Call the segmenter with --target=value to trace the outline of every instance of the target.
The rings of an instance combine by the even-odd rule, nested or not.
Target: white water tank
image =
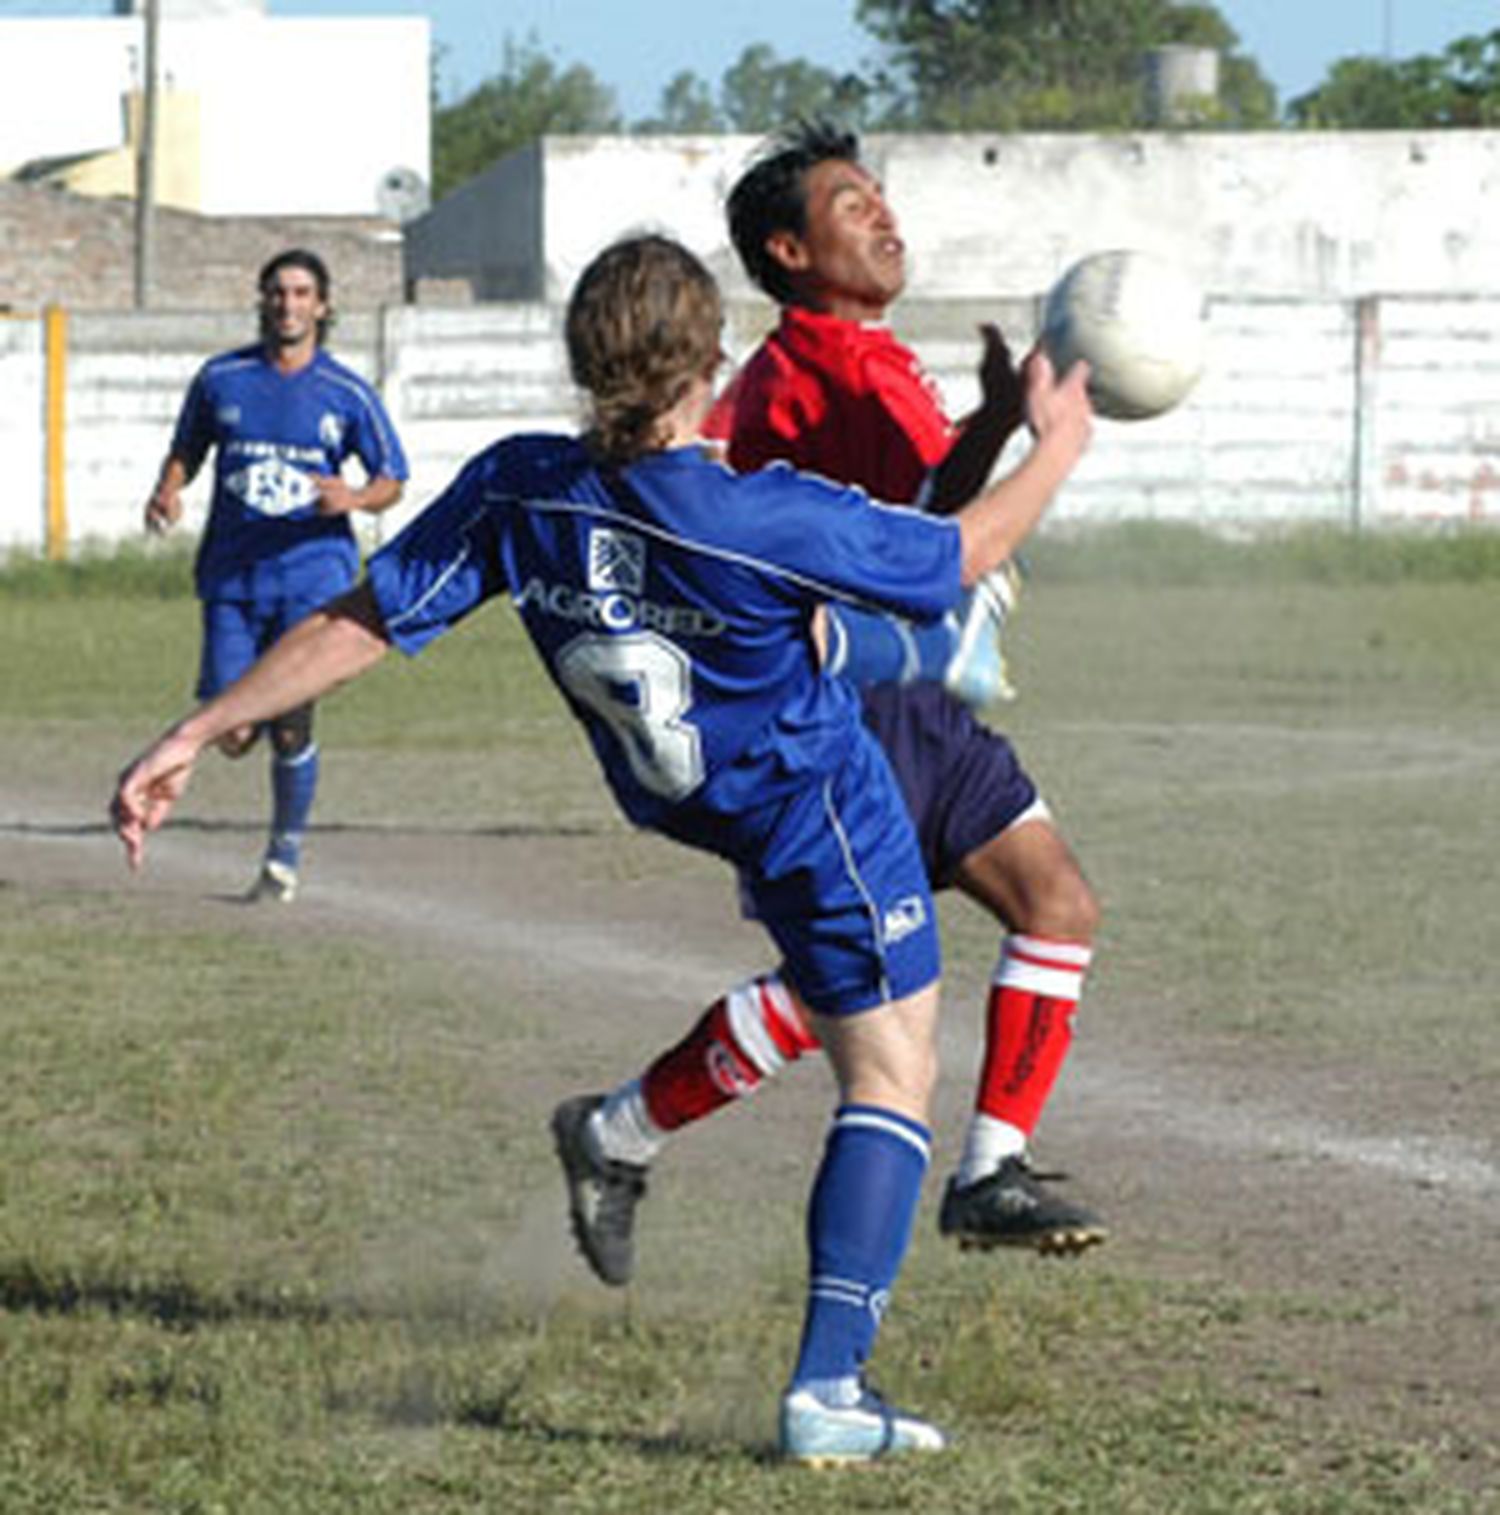
[[[1163,46],[1149,50],[1144,57],[1145,101],[1147,121],[1150,125],[1164,127],[1190,125],[1202,122],[1218,101],[1220,56],[1215,48],[1182,44]]]

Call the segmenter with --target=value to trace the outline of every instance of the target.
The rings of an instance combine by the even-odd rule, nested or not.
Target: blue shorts
[[[893,775],[878,746],[857,728],[843,765],[831,776],[811,778],[803,790],[734,819],[735,846],[746,913],[764,924],[784,956],[782,971],[806,1004],[823,1015],[853,1014],[914,994],[940,978],[941,962],[934,905],[916,838]]]
[[[920,682],[901,686],[882,684],[860,691],[864,722],[887,755],[915,825],[929,881],[935,890],[950,886],[960,863],[968,854],[994,838],[1036,802],[1039,793],[1007,740],[975,719],[969,709],[935,683]]]
[[[325,598],[292,597],[263,602],[208,600],[201,605],[202,644],[196,698],[211,699],[248,670],[286,631],[326,603]]]

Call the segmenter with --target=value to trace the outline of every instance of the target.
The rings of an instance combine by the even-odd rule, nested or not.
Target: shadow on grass
[[[747,1458],[759,1462],[777,1462],[775,1451],[770,1445],[753,1446],[702,1433],[679,1431],[656,1434],[593,1429],[555,1424],[534,1414],[514,1409],[512,1401],[521,1388],[518,1382],[513,1392],[496,1395],[458,1407],[453,1419],[457,1425],[472,1429],[484,1430],[551,1447],[598,1447],[631,1452],[648,1459],[690,1458],[697,1461],[737,1462]]]
[[[590,824],[508,824],[485,826],[446,826],[375,822],[336,822],[315,824],[308,829],[309,836],[351,835],[441,837],[489,837],[523,839],[556,838],[591,839],[620,834],[621,826]],[[63,839],[113,835],[113,828],[107,820],[70,822],[38,822],[16,821],[0,823],[0,836],[34,837]],[[266,821],[191,819],[173,820],[160,834],[178,831],[210,835],[265,834]]]
[[[171,1329],[185,1330],[236,1320],[326,1322],[337,1314],[327,1303],[297,1294],[238,1289],[225,1296],[214,1296],[181,1279],[141,1280],[80,1277],[63,1272],[52,1273],[24,1260],[0,1261],[0,1309],[44,1315],[71,1315],[95,1312],[148,1319]]]

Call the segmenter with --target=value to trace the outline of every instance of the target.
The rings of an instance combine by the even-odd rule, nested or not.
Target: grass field
[[[1117,1224],[1117,1240],[1075,1266],[957,1256],[940,1245],[926,1212],[876,1363],[879,1382],[956,1433],[951,1457],[830,1478],[770,1460],[775,1398],[796,1343],[802,1278],[800,1207],[828,1091],[803,1071],[676,1157],[653,1194],[640,1280],[626,1296],[599,1290],[569,1255],[543,1124],[558,1093],[624,1072],[691,1013],[699,978],[746,947],[719,874],[618,824],[583,747],[501,609],[409,665],[393,660],[323,709],[327,778],[306,906],[277,914],[228,904],[254,858],[264,799],[259,772],[209,765],[143,883],[128,884],[101,820],[112,773],[183,704],[198,636],[180,559],[0,572],[0,954],[0,1512],[317,1512],[598,1511],[1459,1512],[1499,1510],[1500,1026],[1489,961],[1500,911],[1500,559],[1489,542],[1304,540],[1238,549],[1176,533],[1137,534],[1038,548],[1012,655],[1023,699],[1002,711],[1107,903],[1106,937],[1078,1051],[1047,1133]],[[952,1027],[972,1038],[972,995],[995,955],[994,929],[945,905]],[[609,979],[568,959],[569,917],[617,963]],[[950,1060],[943,1113],[956,1130],[968,1073]]]

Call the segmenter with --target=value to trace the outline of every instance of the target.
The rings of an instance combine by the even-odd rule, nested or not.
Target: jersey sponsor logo
[[[919,895],[903,897],[884,911],[883,930],[884,941],[888,945],[894,945],[922,928],[927,923],[927,914],[924,902]]]
[[[283,516],[316,503],[319,497],[317,486],[308,474],[278,456],[257,461],[229,474],[224,481],[227,492],[244,503],[248,508],[266,516]]]
[[[621,591],[628,594],[641,595],[645,588],[646,548],[644,540],[636,534],[603,527],[594,527],[589,534],[588,561],[588,584],[590,589],[598,591]]]
[[[561,619],[614,632],[653,630],[671,638],[718,637],[726,631],[726,622],[712,612],[687,605],[660,604],[625,593],[595,593],[564,584],[548,584],[534,577],[516,594],[514,602],[518,610],[534,609]]]
[[[298,462],[316,466],[327,462],[322,448],[292,444],[246,439],[235,439],[226,444],[226,450],[231,456],[255,459],[264,458],[274,458],[289,462]]]

